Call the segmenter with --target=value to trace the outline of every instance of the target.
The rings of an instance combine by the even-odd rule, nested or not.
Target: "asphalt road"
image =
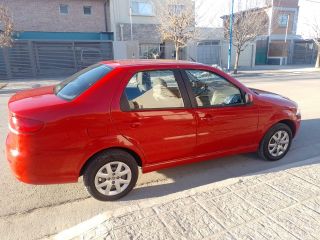
[[[218,181],[259,171],[303,160],[320,155],[320,72],[300,72],[278,73],[269,72],[266,74],[258,73],[242,75],[239,79],[248,86],[279,93],[289,97],[299,103],[302,112],[303,120],[301,129],[292,146],[291,150],[283,160],[276,162],[266,162],[259,159],[256,154],[238,155],[161,171],[140,175],[137,186],[128,196],[117,202],[107,203],[99,202],[89,197],[80,178],[78,183],[72,184],[38,186],[28,185],[18,182],[11,173],[4,154],[4,146],[7,129],[7,111],[6,106],[9,96],[16,90],[5,88],[0,91],[0,197],[0,239],[37,239],[49,236],[90,218],[104,211],[112,211],[112,209],[131,206],[133,203],[144,204],[144,199],[163,198],[167,195]],[[17,89],[21,88],[17,83]]]

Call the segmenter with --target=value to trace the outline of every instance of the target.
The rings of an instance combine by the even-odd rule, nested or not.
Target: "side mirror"
[[[252,104],[253,102],[253,95],[250,93],[246,93],[245,96],[245,103],[248,104]]]

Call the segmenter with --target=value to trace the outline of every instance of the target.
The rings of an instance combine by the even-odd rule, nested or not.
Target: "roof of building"
[[[273,6],[266,6],[264,7],[260,7],[247,9],[242,11],[234,12],[234,15],[241,14],[241,13],[250,12],[261,11],[269,8]],[[219,18],[225,19],[223,18],[227,18],[231,15],[229,14],[225,15],[224,15]]]

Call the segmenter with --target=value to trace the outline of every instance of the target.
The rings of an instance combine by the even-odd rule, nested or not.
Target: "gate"
[[[198,43],[197,48],[197,62],[204,63],[202,64],[212,65],[217,64],[215,65],[220,65],[220,58],[221,46],[219,45],[219,41],[204,41],[206,42],[202,42]]]
[[[267,60],[268,44],[268,40],[257,40],[256,43],[256,51],[255,64],[258,65],[262,65],[267,64]]]
[[[316,60],[317,53],[317,49],[313,41],[296,41],[294,44],[293,55],[293,59],[292,63],[295,64],[315,64]]]
[[[112,41],[22,41],[15,41],[12,47],[0,49],[0,80],[25,78],[50,77],[57,77],[70,75],[90,65],[102,60],[109,60],[113,59],[113,45]]]

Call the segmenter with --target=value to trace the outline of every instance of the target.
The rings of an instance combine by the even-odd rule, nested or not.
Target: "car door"
[[[238,87],[226,79],[215,73],[207,70],[192,70],[185,69],[182,74],[183,75],[190,93],[192,102],[195,107],[195,113],[197,117],[197,144],[196,151],[198,155],[228,152],[233,151],[238,152],[252,148],[256,143],[258,124],[258,107],[253,104],[244,104],[244,92]]]
[[[135,71],[129,72],[124,84],[120,110],[112,112],[112,117],[115,122],[117,127],[121,134],[143,151],[147,164],[157,164],[161,162],[177,160],[181,160],[194,154],[196,142],[196,122],[194,114],[191,108],[190,102],[179,71],[166,69],[160,70],[153,70]]]

